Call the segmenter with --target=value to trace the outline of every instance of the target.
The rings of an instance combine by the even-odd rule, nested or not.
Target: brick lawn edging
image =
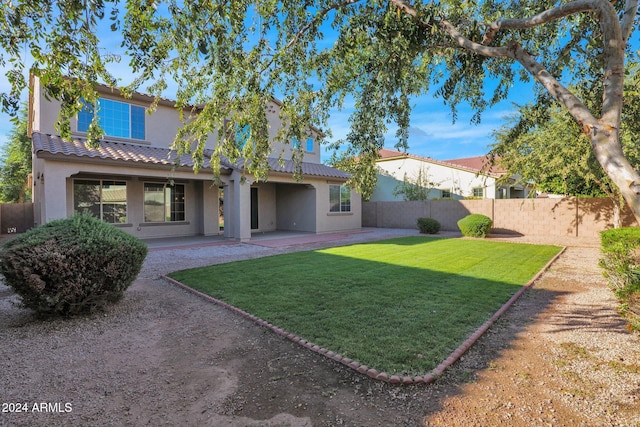
[[[165,275],[160,276],[168,282],[207,301],[218,305],[282,336],[310,350],[346,366],[373,379],[393,384],[405,385],[418,384],[428,384],[434,381],[448,368],[452,365],[468,350],[527,289],[531,288],[537,279],[567,250],[565,245],[528,283],[524,285],[495,313],[441,363],[431,371],[422,376],[406,376],[390,375],[340,355],[321,347],[241,309],[190,287]]]

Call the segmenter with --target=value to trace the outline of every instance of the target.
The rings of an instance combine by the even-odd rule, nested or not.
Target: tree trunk
[[[623,152],[619,142],[618,132],[614,129],[606,127],[596,127],[591,130],[590,136],[592,147],[598,161],[606,173],[618,188],[625,201],[632,211],[637,223],[640,224],[640,175],[636,169],[632,166],[626,158]]]

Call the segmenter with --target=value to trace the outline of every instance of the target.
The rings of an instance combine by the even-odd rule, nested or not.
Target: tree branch
[[[484,56],[495,57],[510,57],[514,59],[509,49],[505,47],[490,47],[472,41],[460,33],[453,24],[452,24],[444,18],[439,20],[438,25],[447,33],[448,33],[455,43],[460,47]],[[406,3],[402,0],[391,0],[391,3],[396,7],[410,16],[425,28],[431,28],[430,24],[419,19],[418,14],[416,9]]]
[[[285,51],[295,45],[302,36],[313,26],[319,21],[327,14],[333,10],[359,2],[361,0],[346,0],[339,3],[336,3],[328,6],[324,9],[318,12],[315,17],[308,22],[304,27],[300,29],[281,51]],[[279,53],[275,53],[272,57],[260,70],[257,74],[261,74],[267,70],[276,60],[279,56]]]
[[[518,19],[513,18],[497,20],[489,25],[489,29],[485,34],[483,40],[483,44],[490,43],[498,32],[503,29],[525,29],[534,27],[578,13],[599,10],[603,0],[576,0],[542,12],[531,17]]]
[[[626,37],[630,31],[638,5],[638,0],[626,0],[622,27],[615,9],[607,0],[575,0],[538,14],[530,18],[516,19],[502,19],[491,24],[483,39],[483,43],[490,43],[498,31],[508,29],[527,29],[582,12],[597,12],[603,36],[604,78],[603,84],[604,92],[601,119],[597,121],[581,101],[551,75],[527,52],[518,45],[506,47],[492,47],[473,42],[458,31],[456,27],[444,18],[438,22],[441,29],[446,32],[459,47],[484,56],[512,58],[522,64],[549,92],[555,98],[570,111],[579,122],[590,129],[599,125],[608,128],[619,129],[621,115],[624,75],[624,60]],[[401,0],[391,0],[392,4],[412,17],[423,26],[429,25],[420,20],[416,9]]]
[[[554,77],[539,63],[535,59],[535,58],[520,46],[513,44],[512,49],[514,59],[518,61],[537,81],[541,83],[554,98],[567,109],[574,118],[585,128],[591,129],[597,125],[597,121],[587,107],[570,91],[564,86]]]
[[[305,32],[328,13],[333,10],[337,9],[341,7],[350,5],[351,4],[357,3],[361,0],[345,0],[345,1],[328,6],[324,9],[317,13],[315,17],[306,25],[301,29],[296,34],[289,42],[286,46],[285,49],[289,48],[295,44]]]
[[[634,20],[638,9],[638,0],[626,0],[625,7],[621,24],[622,34],[623,39],[626,43],[630,36],[633,29]]]

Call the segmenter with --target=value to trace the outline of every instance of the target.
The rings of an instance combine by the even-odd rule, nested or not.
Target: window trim
[[[72,183],[72,205],[74,213],[81,211],[76,210],[76,182],[82,181],[89,182],[97,182],[100,190],[100,198],[99,202],[100,216],[97,218],[109,224],[120,226],[126,226],[129,222],[129,203],[127,191],[127,181],[125,180],[94,178],[73,178]],[[125,189],[125,222],[109,222],[104,219],[104,206],[105,204],[103,194],[103,187],[105,182],[109,182],[114,183],[114,185],[124,185]]]
[[[100,119],[100,125],[104,133],[105,137],[122,139],[127,140],[142,141],[146,141],[147,133],[147,109],[145,106],[134,103],[103,97],[98,97],[98,104],[102,100],[119,104],[126,105],[128,108],[128,136],[114,135],[108,133],[107,128]],[[83,107],[76,117],[76,129],[78,133],[86,134],[88,132],[91,121],[85,126],[85,120],[81,120],[80,115],[86,113],[89,119],[92,119],[96,112],[91,110],[89,105],[85,104],[85,107]],[[133,136],[134,132],[134,108],[142,109],[142,115],[136,115],[137,118],[142,118],[142,130],[143,134],[141,138]],[[83,128],[81,128],[81,123],[83,124]]]
[[[472,195],[475,199],[476,198],[484,199],[485,191],[484,187],[476,187],[472,188]],[[479,191],[480,195],[475,194]]]
[[[352,213],[351,204],[351,200],[352,196],[351,193],[351,189],[344,184],[329,184],[329,214],[348,214]],[[339,187],[339,198],[337,206],[339,210],[333,210],[332,197],[332,187]],[[343,209],[347,206],[343,206],[347,201],[343,201],[343,191],[349,191],[348,209]]]
[[[143,205],[142,213],[143,219],[143,223],[147,225],[176,224],[183,224],[188,223],[186,214],[187,196],[186,183],[175,183],[172,185],[165,182],[143,181],[143,195],[142,199]],[[153,185],[158,186],[162,185],[163,189],[162,193],[163,195],[163,201],[162,206],[164,207],[163,220],[161,221],[151,221],[147,220],[147,216],[145,210],[146,204],[146,200],[145,196],[147,185]],[[167,220],[167,217],[172,218],[174,213],[173,210],[173,204],[171,200],[169,200],[169,212],[167,212],[167,203],[166,194],[167,188],[171,189],[173,194],[173,189],[178,186],[181,186],[183,198],[182,205],[182,211],[175,211],[178,212],[182,212],[182,219],[170,220],[172,219]]]

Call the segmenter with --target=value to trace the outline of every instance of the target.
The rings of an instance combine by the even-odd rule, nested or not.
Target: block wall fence
[[[493,219],[493,228],[492,233],[517,234],[535,236],[568,236],[585,237],[598,236],[599,232],[614,227],[615,217],[614,203],[608,199],[596,198],[580,198],[571,197],[558,199],[547,198],[533,199],[495,199],[473,200],[435,200],[408,202],[363,202],[362,211],[362,226],[366,227],[415,229],[418,217],[430,217],[440,222],[442,231],[458,231],[457,221],[469,214],[476,213],[483,214]],[[621,226],[639,226],[629,210],[625,208],[620,214]]]

